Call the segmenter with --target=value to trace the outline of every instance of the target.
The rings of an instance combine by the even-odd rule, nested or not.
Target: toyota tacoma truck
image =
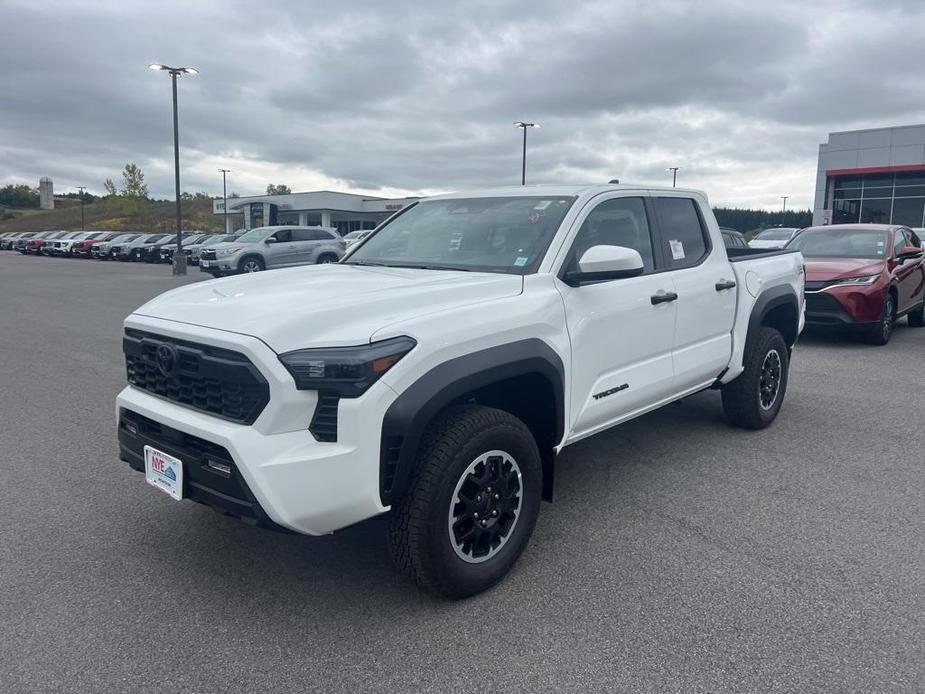
[[[717,389],[731,424],[750,429],[765,428],[776,418],[785,397],[791,352],[804,323],[804,266],[800,252],[727,249],[704,193],[626,185],[514,188],[425,198],[390,218],[338,262],[182,286],[148,302],[125,319],[123,341],[128,383],[116,400],[120,457],[171,498],[197,501],[248,522],[310,535],[324,534],[387,513],[391,551],[398,565],[423,588],[450,598],[468,597],[495,584],[511,569],[530,539],[543,499],[552,500],[554,460],[568,445],[699,391]]]

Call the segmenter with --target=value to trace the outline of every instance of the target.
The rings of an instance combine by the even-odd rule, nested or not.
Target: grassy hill
[[[162,202],[144,201],[135,203],[117,198],[113,200],[100,200],[84,207],[85,228],[89,230],[138,231],[148,232],[171,231],[175,230],[175,203],[171,201]],[[17,216],[13,219],[0,221],[0,232],[14,231],[79,230],[81,226],[81,215],[79,202],[52,210],[9,210]],[[182,202],[182,228],[219,232],[223,230],[222,216],[212,214],[212,200],[191,200]]]

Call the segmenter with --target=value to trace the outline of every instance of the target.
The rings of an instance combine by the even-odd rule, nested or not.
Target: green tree
[[[39,207],[39,196],[37,192],[29,186],[24,184],[15,185],[11,184],[0,189],[0,204],[15,207]]]
[[[268,184],[265,192],[269,195],[276,195],[291,194],[291,190],[288,186],[281,184],[280,185]]]
[[[146,200],[148,197],[148,188],[144,181],[144,174],[141,169],[133,163],[127,163],[123,170],[123,186],[121,192],[124,197],[140,200]]]
[[[104,182],[104,188],[106,192],[107,197],[119,195],[114,183],[111,178],[107,178]]]

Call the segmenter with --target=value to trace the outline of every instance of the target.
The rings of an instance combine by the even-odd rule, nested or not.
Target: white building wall
[[[827,143],[820,144],[814,200],[813,225],[823,224],[827,213],[824,207],[826,188],[829,183],[826,172],[832,170],[888,166],[925,165],[925,125],[914,125],[856,131],[830,133]]]

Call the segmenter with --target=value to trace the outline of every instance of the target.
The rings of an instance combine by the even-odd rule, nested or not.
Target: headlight
[[[835,280],[830,284],[834,285],[869,285],[874,283],[879,279],[881,274],[875,275]]]
[[[359,397],[406,354],[416,346],[416,341],[409,337],[398,337],[370,344],[348,347],[297,350],[280,355],[279,359],[292,375],[299,390],[320,390],[331,391],[345,398]]]
[[[216,250],[216,256],[222,256],[234,254],[243,248],[239,246],[235,246],[231,247],[219,249]]]

